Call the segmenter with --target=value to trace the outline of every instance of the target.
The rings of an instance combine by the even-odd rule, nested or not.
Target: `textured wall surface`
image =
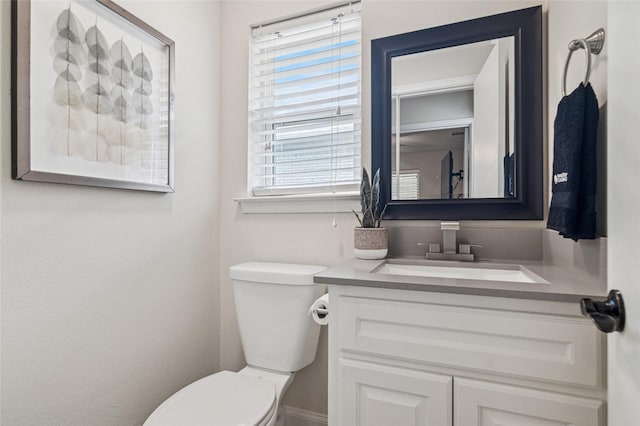
[[[236,323],[232,289],[228,274],[229,266],[247,260],[281,261],[331,265],[353,256],[352,229],[356,223],[351,214],[337,213],[338,228],[331,228],[332,214],[276,215],[272,214],[252,215],[242,214],[233,198],[246,195],[247,85],[247,49],[250,24],[317,7],[320,2],[235,1],[223,3],[223,47],[222,88],[223,102],[222,121],[226,124],[221,128],[222,154],[221,172],[228,178],[221,190],[221,307],[221,368],[236,369],[243,367],[242,351]],[[558,70],[562,71],[569,40],[578,37],[584,37],[599,26],[606,26],[606,5],[605,1],[581,2],[579,20],[575,14],[575,2],[507,1],[414,1],[364,0],[362,4],[362,120],[363,164],[368,166],[370,155],[370,40],[377,38],[542,4],[545,15],[544,30],[548,32],[543,41],[546,55],[543,60],[545,86],[542,97],[553,102],[542,111],[548,122],[553,123],[557,101]],[[316,362],[300,372],[285,398],[285,404],[317,412],[326,412],[327,351],[325,329],[322,334]],[[517,222],[486,221],[462,223],[465,228],[511,228],[542,229],[546,224],[541,221],[523,221]],[[606,98],[606,56],[596,60],[592,79],[599,97]],[[436,222],[420,221],[387,221],[384,226],[397,227],[434,228],[440,225]],[[553,95],[547,95],[547,74],[553,81],[548,86]],[[552,142],[545,141],[545,153],[549,152]],[[576,58],[577,69],[583,58]],[[581,72],[572,69],[572,74]]]
[[[320,2],[260,1],[223,2],[222,94],[224,101],[221,132],[222,152],[221,172],[227,178],[221,190],[221,344],[221,369],[241,369],[244,362],[237,326],[231,282],[228,276],[228,268],[236,263],[253,260],[290,262],[332,265],[353,256],[353,231],[356,221],[351,213],[336,213],[337,229],[331,226],[332,214],[268,214],[252,215],[242,214],[233,198],[246,195],[247,115],[247,81],[249,25],[317,7]],[[368,168],[370,147],[370,39],[523,7],[533,2],[456,2],[410,1],[364,1],[362,5],[362,106],[363,162]],[[284,400],[285,404],[325,414],[327,407],[327,356],[326,327],[321,334],[316,361],[298,374]],[[417,226],[437,226],[432,222],[419,222]],[[528,226],[541,226],[538,221]]]
[[[139,425],[160,402],[181,387],[219,368],[218,263],[218,125],[219,117],[220,3],[208,2],[178,2],[122,1],[118,3],[176,41],[176,193],[165,194],[13,181],[10,175],[10,3],[4,0],[0,4],[0,46],[1,230],[2,352],[2,425]]]
[[[10,6],[8,0],[0,0],[0,220],[2,339],[1,423],[9,425],[51,424],[132,425],[139,424],[166,397],[188,383],[220,368],[234,370],[244,367],[228,268],[235,263],[256,260],[334,265],[353,256],[353,215],[336,213],[337,229],[331,226],[332,214],[242,214],[234,198],[246,195],[247,115],[247,50],[250,24],[315,8],[321,1],[165,1],[129,0],[117,2],[176,41],[177,76],[176,93],[176,193],[167,195],[12,181],[10,177]],[[551,136],[567,42],[606,24],[607,5],[605,1],[581,2],[579,16],[572,1],[416,1],[364,0],[362,39],[363,164],[370,164],[370,43],[372,39],[543,3],[545,14],[545,111],[547,134]],[[321,413],[327,410],[327,328],[322,329],[316,362],[299,373],[286,396],[285,404]],[[602,105],[606,100],[606,50],[594,63],[592,81]],[[486,222],[463,222],[465,228],[544,228],[544,222]],[[387,227],[436,228],[437,222],[395,221]],[[569,82],[578,80],[583,59],[576,54]],[[551,160],[552,137],[544,145]]]

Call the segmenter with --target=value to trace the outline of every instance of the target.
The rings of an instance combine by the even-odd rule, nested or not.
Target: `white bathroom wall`
[[[461,91],[428,95],[424,96],[414,96],[403,98],[401,96],[400,109],[400,120],[402,125],[432,121],[449,120],[464,118],[473,118],[474,114],[474,94],[472,90]],[[395,102],[392,111],[395,115]],[[392,117],[392,122],[395,123],[395,117]]]
[[[222,57],[222,94],[224,106],[221,117],[221,174],[224,178],[221,188],[221,259],[220,280],[221,369],[238,370],[245,365],[236,321],[232,287],[229,277],[229,267],[240,262],[255,260],[331,265],[353,256],[352,231],[355,219],[352,214],[341,213],[337,215],[338,228],[332,228],[332,214],[242,214],[234,198],[246,195],[247,156],[247,98],[249,25],[270,19],[317,7],[320,2],[262,1],[231,1],[222,3],[223,20],[222,25],[223,40]],[[285,398],[283,403],[320,413],[327,413],[327,350],[326,327],[321,334],[316,362],[298,373]]]
[[[331,227],[332,214],[242,215],[234,198],[246,194],[247,89],[247,53],[249,24],[314,8],[325,1],[169,1],[121,0],[117,2],[177,41],[177,98],[176,193],[166,195],[11,181],[10,176],[10,110],[9,97],[10,25],[8,0],[0,0],[0,212],[2,340],[2,424],[60,424],[121,425],[138,424],[168,395],[191,381],[222,368],[238,370],[244,363],[238,334],[228,267],[248,259],[333,265],[352,256],[352,230],[356,222],[351,214],[336,213],[338,228]],[[535,5],[541,1],[419,1],[363,0],[363,164],[369,166],[370,126],[370,39]],[[606,2],[544,2],[547,55],[544,59],[549,100],[547,133],[551,135],[567,42],[606,24]],[[285,404],[320,413],[326,412],[327,379],[326,330],[322,332],[316,362],[299,373],[285,400]],[[594,65],[591,79],[601,102],[606,98],[606,49]],[[544,228],[544,221],[502,222],[464,222],[467,227]],[[392,222],[388,226],[436,227],[436,222]],[[582,62],[578,51],[571,72],[578,76]]]
[[[500,155],[500,134],[502,129],[499,125],[500,104],[495,99],[504,99],[499,96],[500,80],[499,48],[497,44],[489,55],[474,84],[474,117],[473,136],[471,152],[470,183],[470,196],[474,198],[489,198],[494,197],[498,194],[504,194],[504,188],[499,188],[499,183],[504,181],[499,180],[499,168],[495,164],[501,164],[503,156]]]
[[[1,424],[6,425],[138,425],[170,394],[192,381],[219,369],[219,235],[219,191],[220,33],[221,8],[218,2],[118,0],[119,4],[176,41],[176,193],[166,194],[14,181],[10,177],[10,2],[0,1],[0,155],[2,342]]]
[[[221,368],[240,369],[244,362],[236,323],[232,289],[227,270],[231,265],[248,260],[295,262],[331,265],[352,257],[352,230],[356,222],[350,213],[336,213],[338,228],[331,228],[332,214],[242,214],[234,198],[246,195],[247,87],[247,50],[250,24],[314,8],[323,2],[229,1],[223,3],[222,95],[223,99],[221,138],[221,172],[225,182],[221,189],[221,278],[220,282]],[[364,0],[362,4],[363,16],[362,64],[363,164],[368,166],[370,161],[370,41],[376,38],[541,4],[541,1],[418,1]],[[557,70],[564,66],[566,44],[570,39],[588,34],[592,26],[606,25],[606,2],[582,2],[578,11],[574,2],[557,3],[553,1],[542,5],[549,14],[549,34],[553,44],[549,51],[549,59],[543,58],[544,67],[548,64],[554,87],[558,84]],[[327,371],[326,330],[322,333],[316,362],[299,373],[285,399],[284,404],[326,414]],[[545,223],[540,221],[508,222],[489,221],[485,222],[466,222],[462,226],[493,228],[544,228]],[[601,92],[607,79],[602,74],[604,66],[603,62],[594,70],[592,80]],[[436,227],[437,222],[395,222],[387,226],[403,226]],[[552,121],[556,111],[554,106],[543,112]],[[559,98],[553,96],[552,100],[556,105]]]

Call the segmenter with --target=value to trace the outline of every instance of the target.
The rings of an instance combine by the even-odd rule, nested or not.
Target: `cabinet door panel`
[[[339,372],[340,376],[338,388],[339,396],[339,423],[343,426],[445,426],[452,425],[452,377],[352,360],[340,359],[339,364]]]
[[[454,388],[454,404],[455,410],[454,417],[456,426],[494,426],[500,425],[537,426],[598,426],[604,424],[602,401],[524,388],[474,380],[456,378]]]
[[[601,385],[602,365],[602,337],[589,321],[584,318],[555,315],[493,310],[481,308],[350,297],[339,297],[340,318],[339,339],[338,343],[342,350],[368,353],[412,361],[416,361],[555,382],[596,387]]]

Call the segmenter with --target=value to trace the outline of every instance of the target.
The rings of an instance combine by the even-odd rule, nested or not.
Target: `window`
[[[353,10],[355,4],[306,16],[303,24],[300,19],[289,20],[276,24],[253,28],[250,49],[249,131],[249,189],[252,196],[340,192],[358,190],[361,171],[360,41],[360,12]]]
[[[419,174],[419,170],[412,170],[406,171],[402,170],[399,174],[394,174],[394,178],[395,182],[392,186],[392,199],[397,200],[416,200],[420,198]]]

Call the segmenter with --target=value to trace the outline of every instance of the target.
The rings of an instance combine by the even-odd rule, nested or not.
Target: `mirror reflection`
[[[515,149],[514,128],[515,110],[514,89],[515,69],[514,36],[496,39],[402,56],[392,57],[392,136],[392,200],[483,198],[504,198],[515,197]]]

